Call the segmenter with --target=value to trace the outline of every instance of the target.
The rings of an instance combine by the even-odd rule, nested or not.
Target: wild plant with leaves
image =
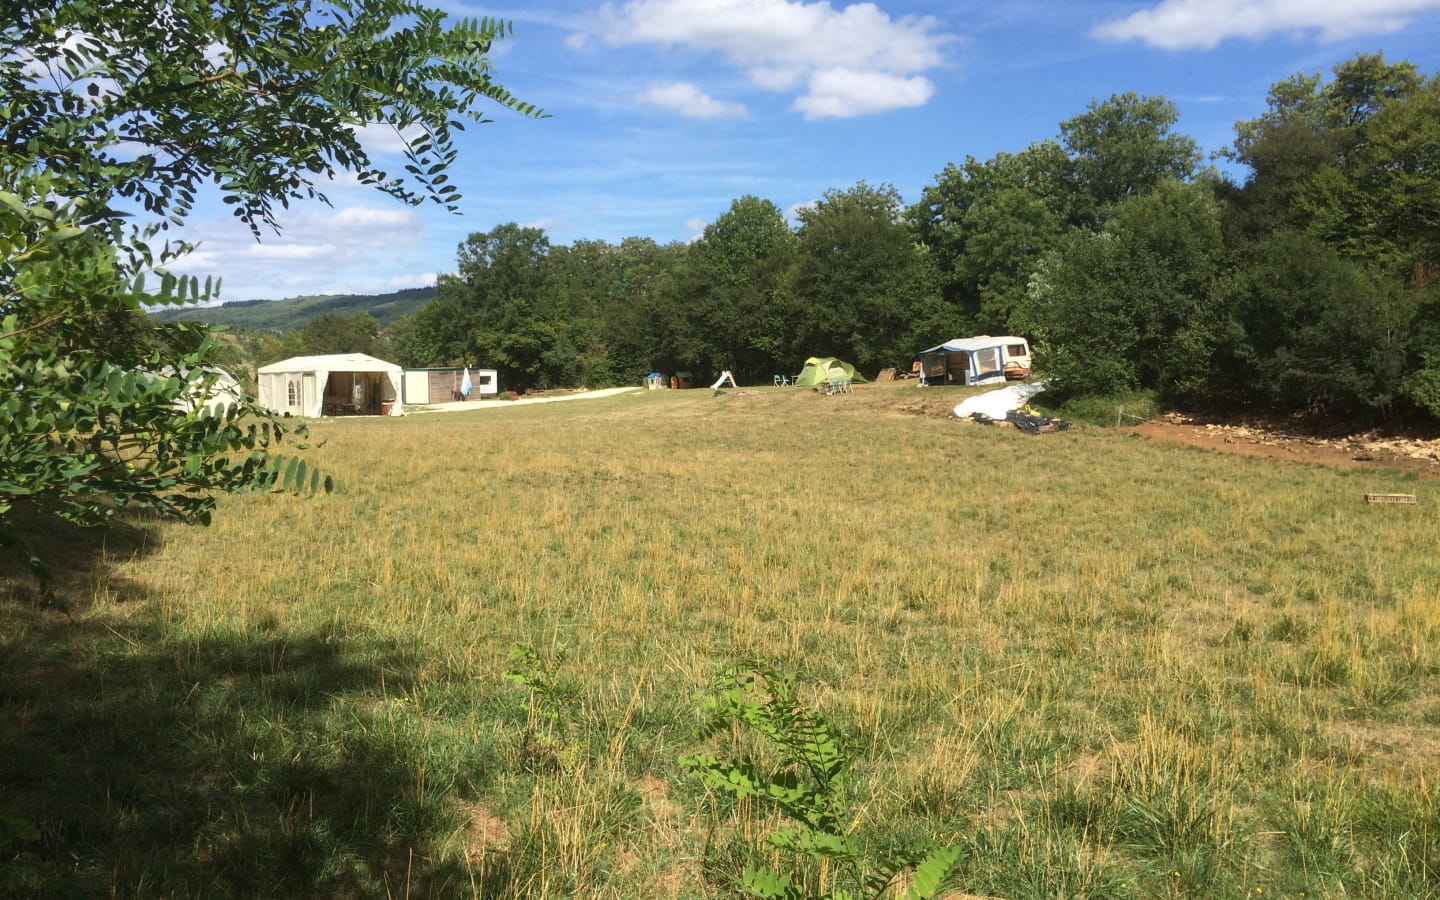
[[[188,522],[208,522],[216,492],[302,487],[298,464],[279,466],[269,453],[288,430],[285,423],[243,399],[213,415],[195,415],[197,401],[213,391],[216,342],[201,331],[155,324],[144,307],[210,299],[219,284],[168,274],[164,267],[194,248],[184,240],[162,240],[168,229],[185,224],[203,190],[215,190],[257,238],[293,200],[326,200],[318,185],[339,171],[409,204],[433,201],[453,210],[460,197],[444,174],[456,158],[451,136],[464,119],[482,122],[481,105],[489,102],[528,115],[539,114],[494,83],[487,56],[491,43],[509,33],[509,24],[486,19],[446,23],[444,13],[404,0],[251,0],[175,0],[156,7],[113,0],[11,0],[0,22],[0,344],[0,546],[25,545],[32,570],[43,579],[46,569],[13,508],[25,503],[45,518],[102,524],[116,507],[140,505]],[[358,139],[360,128],[390,126],[406,142],[407,174],[395,178],[375,167]],[[302,488],[326,486],[312,475]]]
[[[521,645],[512,648],[509,659],[510,667],[503,672],[503,678],[528,689],[521,708],[527,715],[525,738],[526,764],[534,769],[546,766],[566,771],[573,769],[582,751],[579,743],[572,738],[569,711],[571,699],[557,680],[557,671],[566,659],[567,651],[563,645],[557,646],[547,658],[531,647]]]
[[[769,763],[753,757],[727,761],[707,752],[682,757],[680,761],[709,788],[731,795],[737,800],[751,800],[778,810],[792,823],[769,834],[768,842],[773,848],[829,863],[834,874],[824,884],[796,883],[791,874],[764,867],[746,866],[737,885],[746,895],[773,900],[878,900],[890,894],[907,871],[910,877],[899,896],[912,900],[933,898],[955,874],[960,848],[922,844],[896,853],[870,853],[850,833],[858,817],[846,803],[844,787],[849,754],[834,727],[821,712],[803,706],[797,696],[796,677],[759,663],[745,662],[726,668],[717,679],[713,691],[696,697],[706,718],[700,735],[710,739],[735,724],[747,725],[769,741],[778,755]]]

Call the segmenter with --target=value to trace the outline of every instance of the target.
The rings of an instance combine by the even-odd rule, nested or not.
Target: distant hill
[[[280,300],[253,300],[228,302],[216,307],[188,307],[168,308],[155,313],[156,317],[164,322],[189,321],[254,330],[294,331],[302,327],[311,319],[332,311],[348,316],[365,311],[384,325],[403,315],[414,313],[436,296],[433,286],[377,295],[336,295],[296,297]]]

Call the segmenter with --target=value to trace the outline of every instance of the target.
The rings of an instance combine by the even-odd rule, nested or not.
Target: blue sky
[[[531,6],[503,8],[439,2],[456,15],[496,16],[514,21],[515,34],[494,48],[499,81],[520,98],[544,108],[550,117],[535,121],[496,109],[492,123],[467,129],[451,179],[465,194],[461,217],[434,206],[408,208],[342,178],[327,188],[334,206],[294,206],[283,219],[284,231],[259,243],[217,204],[200,207],[184,234],[202,245],[178,270],[223,277],[225,301],[331,293],[376,293],[428,284],[455,265],[455,247],[468,235],[511,221],[544,228],[552,244],[643,235],[661,242],[692,240],[738,197],[753,193],[788,211],[861,181],[892,184],[912,203],[948,162],[1015,151],[1058,134],[1058,123],[1116,92],[1164,95],[1180,110],[1178,129],[1212,152],[1230,141],[1235,121],[1260,115],[1269,86],[1298,72],[1324,72],[1355,53],[1383,51],[1389,61],[1408,60],[1428,74],[1440,70],[1440,0],[1165,0],[1161,3],[889,0],[853,4],[780,0],[552,0]],[[402,167],[382,138],[369,144],[393,170]]]

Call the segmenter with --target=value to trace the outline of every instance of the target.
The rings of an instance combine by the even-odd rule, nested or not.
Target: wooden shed
[[[436,368],[411,368],[404,371],[404,382],[403,398],[405,403],[422,405],[463,400],[461,390],[465,369],[461,367],[440,367]],[[491,369],[469,369],[472,387],[468,400],[474,400],[496,396],[498,392],[498,371]]]

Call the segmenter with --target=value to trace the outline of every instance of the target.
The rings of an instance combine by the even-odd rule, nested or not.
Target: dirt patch
[[[505,822],[484,806],[476,804],[465,804],[470,818],[467,853],[481,857],[488,851],[494,849],[503,849],[508,842],[509,830]]]
[[[1119,430],[1158,441],[1268,459],[1297,461],[1344,468],[1392,469],[1416,473],[1421,479],[1440,480],[1440,429],[1407,433],[1357,431],[1339,424],[1327,428],[1323,423],[1300,424],[1289,420],[1221,420],[1172,412],[1143,423]],[[886,405],[895,413],[927,417],[954,418],[953,408],[972,393],[939,388],[921,391],[889,392]]]
[[[1160,441],[1268,459],[1290,460],[1343,468],[1395,469],[1414,472],[1424,479],[1440,479],[1440,438],[1432,435],[1398,435],[1370,432],[1347,434],[1314,434],[1293,432],[1283,423],[1220,423],[1174,413],[1170,413],[1121,431]]]
[[[1083,787],[1104,783],[1110,780],[1117,761],[1133,754],[1137,745],[1132,741],[1118,741],[1103,749],[1086,751],[1080,754],[1065,767],[1065,771],[1076,786]]]
[[[1440,763],[1440,727],[1408,724],[1365,722],[1341,722],[1332,726],[1332,734],[1372,762],[1376,770],[1403,778],[1433,772]]]
[[[678,804],[671,799],[668,785],[663,781],[647,774],[635,782],[635,788],[642,798],[643,805],[657,822],[669,822],[678,819],[683,812]]]

